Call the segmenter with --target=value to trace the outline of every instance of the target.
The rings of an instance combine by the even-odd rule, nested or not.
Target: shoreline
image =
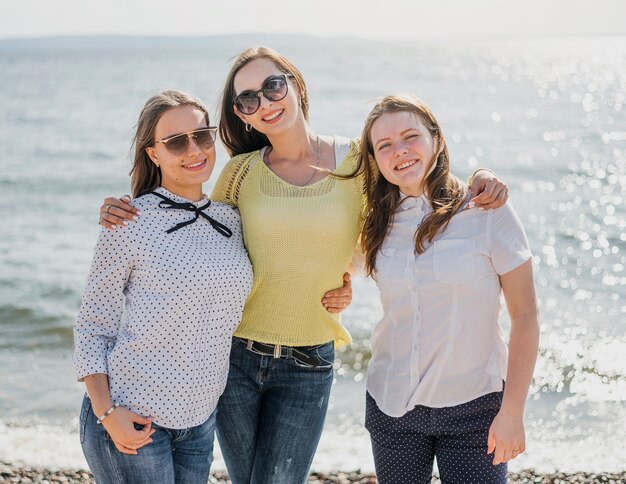
[[[74,470],[66,469],[52,470],[41,468],[11,465],[7,463],[0,463],[0,482],[23,483],[39,483],[43,482],[52,483],[94,483],[93,477],[88,470]],[[595,473],[582,472],[570,473],[538,473],[532,469],[522,471],[509,474],[509,483],[518,483],[562,484],[571,483],[599,483],[626,484],[626,470],[618,473],[599,472]],[[348,484],[352,483],[367,484],[376,484],[375,475],[358,471],[347,472],[338,471],[328,473],[312,472],[306,484]],[[231,484],[225,471],[212,472],[209,480],[209,484]],[[432,483],[439,484],[440,480],[436,476]]]

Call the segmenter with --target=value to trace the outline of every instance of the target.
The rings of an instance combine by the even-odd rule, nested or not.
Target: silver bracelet
[[[109,416],[115,409],[119,407],[119,403],[114,403],[103,415],[97,418],[97,424],[101,424],[103,420]]]

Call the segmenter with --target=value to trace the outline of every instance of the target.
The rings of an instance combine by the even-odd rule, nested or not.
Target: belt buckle
[[[248,339],[246,345],[246,349],[254,353],[262,355],[271,356],[275,358],[281,358],[282,349],[282,345],[278,344],[275,345],[265,344],[267,346],[273,346],[273,353],[266,353],[254,347],[255,341]]]

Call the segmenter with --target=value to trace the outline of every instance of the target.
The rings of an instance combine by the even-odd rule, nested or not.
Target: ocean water
[[[623,470],[626,466],[626,272],[626,37],[513,39],[388,43],[349,39],[238,36],[201,39],[115,38],[46,39],[0,43],[0,461],[59,467],[85,465],[78,442],[77,418],[83,387],[74,381],[71,359],[73,326],[98,229],[98,208],[105,196],[128,193],[129,145],[136,117],[147,96],[162,88],[173,87],[193,92],[215,108],[231,57],[246,46],[265,42],[289,56],[302,71],[310,89],[312,126],[321,133],[357,136],[375,97],[394,92],[412,91],[427,101],[439,118],[450,147],[454,172],[464,177],[477,166],[490,166],[509,184],[511,199],[525,225],[533,251],[541,316],[540,355],[527,406],[527,453],[510,463],[512,469],[532,467],[542,470]],[[315,469],[373,470],[367,433],[363,430],[365,369],[369,358],[369,335],[381,312],[373,282],[357,277],[353,304],[345,313],[345,322],[356,342],[338,353],[335,384],[326,426],[314,464]],[[217,170],[227,161],[220,147]],[[215,468],[224,467],[218,452]]]

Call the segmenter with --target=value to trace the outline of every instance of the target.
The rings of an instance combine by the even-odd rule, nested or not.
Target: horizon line
[[[111,39],[115,38],[138,39],[194,39],[240,37],[294,37],[327,40],[340,39],[376,42],[408,42],[416,40],[471,40],[490,39],[507,40],[537,38],[550,38],[554,39],[579,37],[594,38],[626,37],[626,33],[622,32],[608,33],[537,33],[533,34],[513,33],[507,34],[503,33],[493,34],[462,34],[452,35],[434,34],[411,37],[393,38],[370,38],[348,35],[319,35],[304,33],[277,33],[257,32],[251,33],[198,34],[194,35],[164,34],[101,33],[90,34],[76,33],[67,33],[5,37],[0,36],[0,42],[15,41],[23,41],[75,39]]]

